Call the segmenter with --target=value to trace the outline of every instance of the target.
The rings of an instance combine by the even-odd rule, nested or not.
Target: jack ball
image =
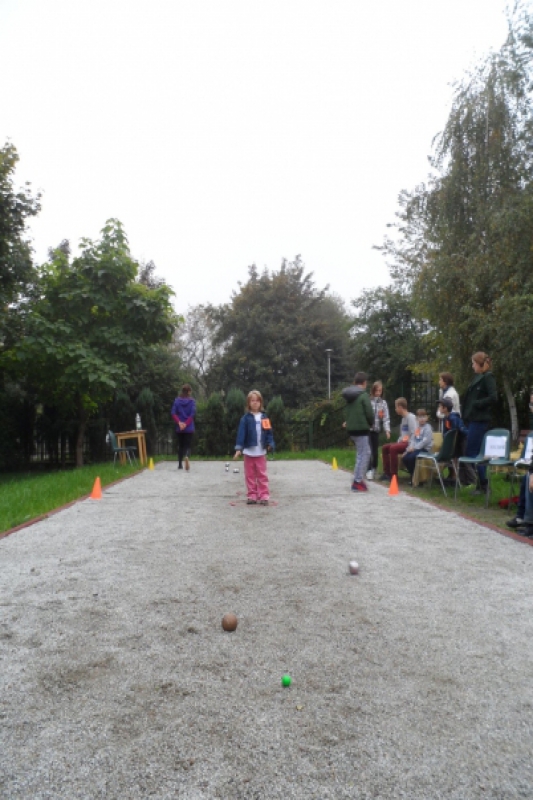
[[[222,619],[222,626],[224,631],[231,632],[235,631],[237,627],[238,620],[235,614],[231,613],[226,613]]]

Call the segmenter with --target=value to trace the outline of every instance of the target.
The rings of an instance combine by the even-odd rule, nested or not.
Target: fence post
[[[313,420],[310,420],[309,425],[309,449],[313,449]]]

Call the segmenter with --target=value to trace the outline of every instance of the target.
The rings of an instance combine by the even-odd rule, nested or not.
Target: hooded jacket
[[[368,393],[359,385],[352,385],[342,390],[342,396],[347,404],[344,410],[345,415],[346,427],[350,435],[363,434],[369,432],[374,422],[374,413]]]
[[[187,397],[177,396],[172,407],[171,415],[176,424],[176,432],[190,433],[195,431],[194,420],[196,409],[196,405],[195,400],[191,397]],[[186,427],[180,431],[179,422],[185,423]]]

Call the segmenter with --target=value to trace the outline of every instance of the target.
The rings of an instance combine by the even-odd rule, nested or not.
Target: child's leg
[[[269,500],[269,487],[267,471],[267,461],[266,456],[260,456],[253,459],[256,462],[255,467],[255,472],[258,500]]]
[[[368,469],[376,470],[378,466],[378,455],[379,433],[378,431],[370,431],[369,436],[369,440],[371,451],[371,455]]]
[[[256,458],[250,456],[244,455],[244,470],[247,494],[247,498],[256,501],[258,498],[256,481],[255,468],[254,462],[256,461]]]
[[[404,453],[408,446],[408,442],[399,442],[393,444],[389,446],[390,472],[387,472],[390,476],[398,474],[398,459],[400,454]]]
[[[408,453],[404,453],[403,458],[403,463],[405,467],[409,473],[412,479],[415,470],[416,462],[416,458],[419,452],[423,452],[420,450],[416,450]]]
[[[391,458],[390,451],[393,444],[386,444],[388,445],[383,445],[382,450],[382,458],[383,474],[391,476]]]
[[[370,455],[370,448],[368,436],[358,436],[353,438],[357,451],[357,455],[354,473],[354,481],[358,483],[363,482],[365,475]]]

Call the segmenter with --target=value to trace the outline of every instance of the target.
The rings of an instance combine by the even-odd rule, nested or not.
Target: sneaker
[[[259,504],[263,506],[268,506],[269,502],[269,500],[265,499],[259,501]]]
[[[525,537],[528,538],[533,539],[533,524],[529,524],[525,523],[524,526],[520,532],[520,535]]]
[[[247,501],[246,501],[248,505],[252,505],[257,504],[257,501],[255,499],[247,498]]]
[[[380,475],[379,480],[384,482],[386,481],[390,481],[391,479],[392,478],[388,475],[384,473]]]
[[[183,469],[183,465],[182,464],[178,464],[178,470]]]
[[[525,524],[523,519],[517,516],[514,517],[506,522],[506,526],[510,528],[517,528],[522,526]]]
[[[352,484],[351,491],[354,492],[364,492],[368,491],[368,489],[366,485],[363,481],[359,482],[354,481]]]
[[[374,470],[370,469],[372,470],[368,470],[366,474],[366,479],[372,481],[370,480],[374,480]]]
[[[189,458],[187,455],[185,458],[185,470],[188,471],[190,470],[190,465]]]

